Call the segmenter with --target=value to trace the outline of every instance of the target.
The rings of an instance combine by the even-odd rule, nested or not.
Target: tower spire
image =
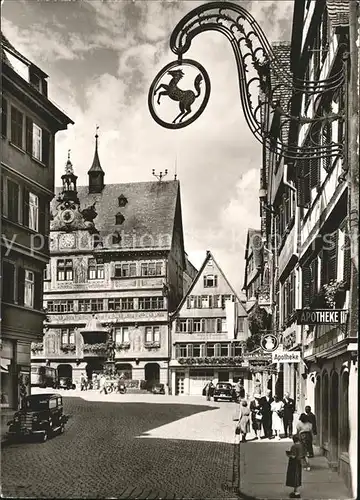
[[[63,186],[62,195],[63,200],[70,200],[77,201],[77,177],[74,173],[73,165],[71,161],[70,156],[71,151],[69,148],[68,153],[67,161],[65,165],[65,172],[61,177]]]
[[[102,191],[104,187],[104,172],[101,166],[98,151],[98,140],[99,136],[98,133],[99,127],[100,126],[96,125],[95,142],[95,149],[93,161],[91,166],[88,172],[89,180],[89,193],[98,193]]]

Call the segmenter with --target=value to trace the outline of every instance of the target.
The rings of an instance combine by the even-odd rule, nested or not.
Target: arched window
[[[342,374],[341,385],[341,391],[340,395],[341,399],[340,406],[341,415],[340,434],[340,452],[348,452],[350,435],[349,428],[350,427],[349,422],[349,373],[346,369]]]
[[[329,442],[329,378],[326,372],[323,374],[322,385],[322,396],[321,415],[322,429],[321,427],[322,433],[322,444]]]

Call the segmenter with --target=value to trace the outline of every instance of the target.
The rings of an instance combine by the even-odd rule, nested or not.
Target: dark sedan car
[[[165,394],[165,389],[164,384],[157,383],[159,384],[154,384],[152,387],[152,393],[155,394]]]
[[[218,401],[218,399],[225,399],[229,401],[233,401],[234,399],[234,391],[233,387],[231,383],[221,382],[217,383],[214,392],[213,397],[214,401]]]
[[[7,435],[9,441],[18,438],[34,435],[39,435],[44,442],[48,437],[59,433],[63,433],[64,429],[69,417],[64,415],[62,398],[60,394],[51,393],[26,396],[24,400],[21,409],[15,413],[13,419],[8,422],[9,429]]]

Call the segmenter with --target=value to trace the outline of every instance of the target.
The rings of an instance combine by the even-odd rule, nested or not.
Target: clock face
[[[62,219],[66,224],[70,224],[74,219],[75,216],[72,210],[67,209],[65,210],[64,210],[61,216]]]
[[[60,237],[60,248],[64,249],[65,248],[74,248],[76,243],[75,236],[74,234],[68,234],[70,233],[66,234],[61,234]]]

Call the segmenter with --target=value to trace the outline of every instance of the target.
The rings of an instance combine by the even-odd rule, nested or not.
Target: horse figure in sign
[[[160,89],[164,89],[164,91],[159,93],[157,99],[157,103],[160,104],[160,97],[166,95],[175,101],[179,101],[180,114],[174,119],[172,123],[176,123],[179,118],[179,123],[189,114],[191,113],[191,105],[194,103],[195,99],[199,97],[201,92],[200,86],[203,79],[202,75],[199,72],[194,81],[194,86],[196,91],[196,95],[193,90],[181,90],[177,85],[180,80],[185,76],[181,68],[176,70],[170,71],[168,73],[172,78],[168,84],[160,84],[153,94],[155,95]]]

